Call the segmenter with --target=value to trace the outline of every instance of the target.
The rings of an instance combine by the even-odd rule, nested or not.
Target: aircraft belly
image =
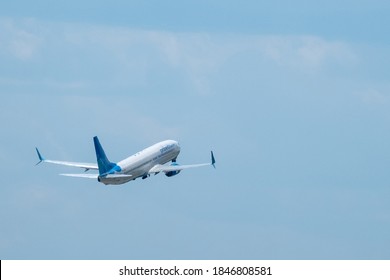
[[[100,178],[99,181],[104,184],[107,185],[118,185],[123,184],[128,182],[133,179],[131,178]]]

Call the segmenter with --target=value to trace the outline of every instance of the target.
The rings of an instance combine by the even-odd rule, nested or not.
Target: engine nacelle
[[[180,173],[180,170],[176,171],[170,171],[165,173],[165,174],[167,177],[171,177],[176,175]]]

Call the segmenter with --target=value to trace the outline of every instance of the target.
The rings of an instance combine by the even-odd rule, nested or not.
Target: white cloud
[[[389,90],[383,91],[377,89],[369,88],[371,89],[363,90],[358,93],[358,94],[363,102],[368,105],[375,105],[373,106],[380,105],[385,105],[389,103],[389,99],[390,95],[385,93],[385,92],[389,92]]]
[[[327,41],[322,38],[318,37],[302,37],[302,45],[298,49],[298,56],[304,60],[308,65],[318,66],[329,61],[330,60],[334,60],[338,62],[346,62],[353,61],[355,57],[352,50],[346,44],[341,42],[337,42]]]
[[[151,70],[157,69],[161,71],[179,72],[187,76],[198,94],[206,94],[210,92],[210,76],[220,70],[229,59],[239,54],[257,55],[275,64],[292,70],[309,71],[320,69],[329,63],[353,63],[356,57],[352,48],[347,43],[336,41],[328,41],[321,37],[309,36],[276,36],[196,33],[183,33],[81,24],[42,22],[31,20],[22,20],[2,19],[0,23],[0,33],[2,40],[0,51],[11,53],[16,59],[25,60],[36,58],[40,60],[48,67],[55,65],[60,68],[68,69],[68,76],[78,75],[77,79],[62,81],[53,81],[43,80],[39,82],[53,85],[73,87],[80,87],[90,83],[89,79],[97,79],[99,83],[128,84],[137,84],[143,86],[148,84]],[[85,69],[85,65],[89,65],[89,69]],[[100,76],[94,73],[100,71]]]
[[[1,40],[0,47],[0,51],[3,52],[8,53],[21,60],[26,60],[30,59],[35,56],[40,47],[42,43],[42,38],[35,28],[37,28],[37,22],[31,19],[28,19],[20,21],[16,21],[8,19],[0,19],[0,36]]]
[[[323,38],[316,36],[267,36],[257,38],[256,46],[263,56],[268,58],[281,66],[286,66],[293,69],[306,70],[320,69],[329,63],[351,64],[356,62],[356,55],[354,52],[353,48],[344,42],[338,41],[328,41]]]
[[[152,143],[162,138],[178,136],[178,130],[173,123],[163,123],[160,119],[154,118],[149,114],[141,114],[140,110],[133,104],[131,97],[112,98],[108,97],[103,97],[99,98],[88,96],[81,96],[69,95],[62,98],[63,110],[73,112],[67,121],[72,121],[77,122],[81,116],[89,116],[84,121],[89,123],[88,127],[85,131],[91,130],[90,134],[94,133],[104,133],[108,135],[112,135],[119,138],[125,134],[137,135],[137,141]],[[87,110],[88,114],[84,114]]]

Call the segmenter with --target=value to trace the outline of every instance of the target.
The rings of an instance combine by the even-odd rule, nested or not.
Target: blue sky
[[[84,2],[68,1],[54,5],[49,1],[14,1],[0,4],[0,117],[3,123],[0,140],[0,162],[3,175],[0,179],[0,259],[389,259],[390,233],[390,130],[389,35],[387,30],[390,5],[384,1],[293,1],[245,1],[136,1]],[[99,137],[111,161],[118,161],[158,141],[171,138],[180,141],[182,149],[178,162],[185,164],[209,161],[209,149],[214,149],[218,169],[206,168],[182,172],[179,176],[168,178],[162,175],[129,183],[120,187],[107,187],[95,181],[61,177],[56,174],[75,170],[49,165],[35,166],[37,159],[34,148],[38,146],[47,158],[87,162],[95,162],[92,138],[95,134]]]

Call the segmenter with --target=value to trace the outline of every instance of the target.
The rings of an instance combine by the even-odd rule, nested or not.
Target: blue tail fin
[[[97,136],[93,137],[96,154],[97,162],[99,170],[99,175],[105,175],[115,171],[119,171],[120,170],[115,170],[116,164],[109,161],[101,145]]]

